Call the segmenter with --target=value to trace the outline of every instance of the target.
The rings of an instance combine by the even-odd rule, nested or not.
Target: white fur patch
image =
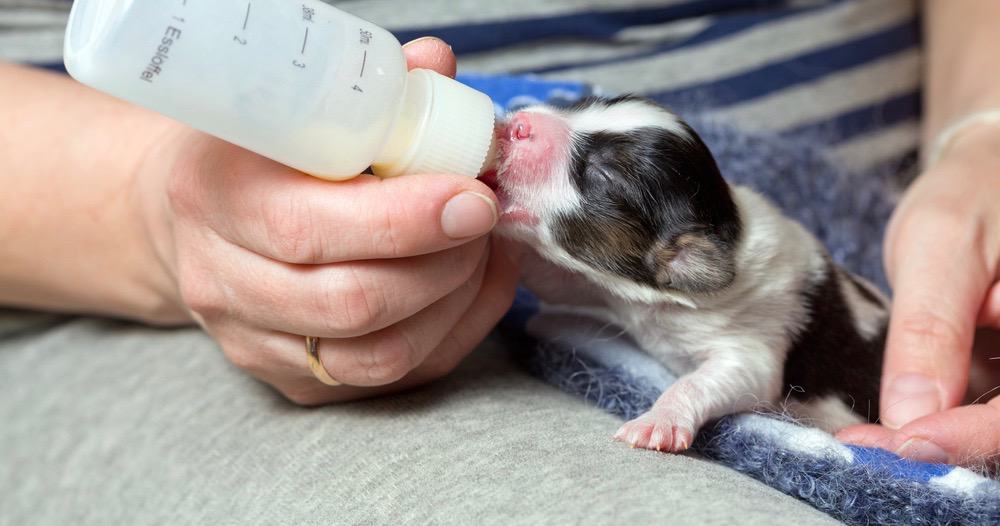
[[[687,131],[677,116],[658,106],[639,100],[630,100],[607,106],[599,104],[568,113],[566,117],[574,131],[579,133],[602,132],[628,132],[643,127],[659,127],[685,139],[690,137]]]

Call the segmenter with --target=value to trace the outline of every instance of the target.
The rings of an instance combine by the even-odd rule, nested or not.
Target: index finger
[[[194,184],[200,186],[194,212],[224,239],[269,258],[289,263],[317,264],[356,260],[406,257],[435,252],[460,245],[488,232],[498,219],[496,199],[489,187],[474,179],[450,174],[420,175],[383,179],[363,175],[348,181],[330,182],[307,176],[267,159],[253,155],[231,155],[223,170],[202,170]]]
[[[972,343],[977,315],[988,283],[988,276],[980,258],[981,228],[962,214],[931,206],[911,212],[900,226],[889,267],[893,275],[894,297],[885,357],[881,403],[882,422],[888,427],[898,428],[916,419],[956,405],[961,401],[966,387]]]

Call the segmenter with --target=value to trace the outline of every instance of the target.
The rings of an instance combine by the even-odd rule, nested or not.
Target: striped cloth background
[[[918,136],[921,62],[919,24],[914,0],[495,0],[485,1],[421,0],[349,0],[330,3],[390,29],[403,41],[429,34],[448,40],[459,57],[460,72],[532,74],[546,79],[588,82],[605,93],[634,92],[652,97],[683,114],[706,113],[750,130],[767,130],[799,137],[809,137],[830,148],[835,156],[850,167],[899,173],[912,170]],[[70,0],[0,0],[0,57],[61,70],[61,39]]]

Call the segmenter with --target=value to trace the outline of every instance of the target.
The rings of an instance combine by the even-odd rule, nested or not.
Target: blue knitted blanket
[[[1000,483],[959,467],[908,461],[884,450],[843,445],[828,434],[776,415],[747,413],[728,416],[704,427],[693,444],[692,451],[746,474],[850,524],[1000,524]],[[855,173],[836,166],[813,141],[742,132],[696,115],[685,114],[683,108],[673,108],[691,123],[712,150],[726,178],[733,183],[747,185],[769,197],[789,215],[811,230],[828,248],[835,261],[887,289],[881,266],[881,237],[892,207],[892,192],[886,174]],[[620,329],[563,306],[545,305],[523,289],[499,328],[510,349],[534,375],[626,420],[645,412],[677,377],[638,348]],[[524,77],[462,75],[462,81],[492,96],[499,114],[532,103],[565,104],[592,92],[582,84],[546,82]]]

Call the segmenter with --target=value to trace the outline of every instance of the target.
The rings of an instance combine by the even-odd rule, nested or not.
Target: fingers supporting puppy
[[[271,331],[252,331],[234,340],[225,334],[216,337],[221,341],[231,340],[245,343],[223,346],[230,359],[258,378],[272,385],[288,399],[300,405],[313,406],[393,393],[438,379],[454,369],[471,350],[482,341],[509,307],[513,299],[518,273],[514,255],[506,255],[512,251],[501,243],[495,243],[481,276],[481,281],[474,298],[450,324],[445,335],[412,371],[396,381],[380,385],[345,385],[334,387],[325,386],[310,376],[305,359],[303,337]],[[339,367],[357,361],[348,347],[351,341],[322,340],[320,349],[324,365],[333,377],[339,380],[346,380]],[[358,352],[364,352],[363,346],[359,346]]]
[[[344,383],[357,386],[377,386],[396,382],[420,366],[451,332],[461,329],[460,321],[480,292],[488,260],[484,257],[471,277],[459,288],[421,311],[395,324],[378,331],[355,338],[325,340],[320,352],[322,360],[331,376]]]
[[[217,262],[214,266],[205,264],[199,259],[180,261],[179,266],[181,294],[189,308],[209,325],[233,319],[247,325],[283,332],[329,338],[347,338],[372,333],[407,318],[448,295],[471,280],[487,251],[487,237],[454,248],[411,258],[375,260],[319,265],[294,265],[275,262],[233,245],[216,242],[212,260]],[[219,268],[219,262],[225,262],[225,268]]]
[[[477,345],[481,343],[512,304],[519,275],[517,249],[508,242],[494,238],[489,258],[476,296],[434,350],[428,353],[420,364],[408,374],[396,382],[374,387],[363,387],[345,386],[319,393],[314,404],[329,403],[396,392],[436,380],[450,373]]]
[[[450,333],[445,338],[436,350],[414,372],[426,381],[435,379],[449,373],[477,345],[485,338],[507,311],[513,302],[519,276],[519,246],[513,242],[494,237],[492,241],[489,261],[482,284],[477,296]]]

